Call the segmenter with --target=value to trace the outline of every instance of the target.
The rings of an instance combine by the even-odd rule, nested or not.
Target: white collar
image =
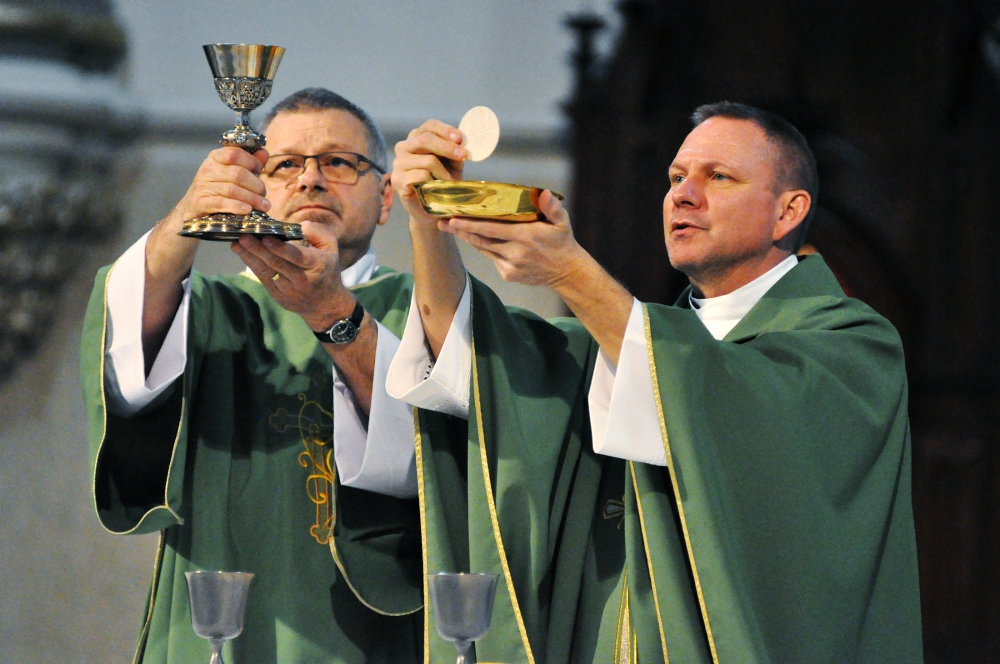
[[[370,245],[367,252],[352,265],[341,272],[341,279],[345,287],[352,287],[368,281],[371,279],[377,267],[376,255],[373,248]]]
[[[369,281],[377,268],[377,261],[375,251],[370,245],[367,252],[352,265],[341,272],[341,279],[344,286],[349,288]],[[248,267],[241,274],[251,279],[259,281],[257,277]]]
[[[791,255],[761,276],[728,294],[712,298],[699,299],[693,296],[693,291],[689,293],[690,306],[715,339],[723,339],[773,286],[799,262],[797,256]]]

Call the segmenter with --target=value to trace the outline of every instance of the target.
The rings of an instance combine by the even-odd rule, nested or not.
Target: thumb
[[[308,241],[310,245],[325,252],[331,253],[335,255],[339,254],[339,247],[337,237],[333,229],[325,225],[306,220],[301,223],[301,228],[304,238]]]
[[[549,190],[544,190],[539,198],[539,210],[547,220],[557,225],[562,225],[568,223],[568,215],[562,205],[561,201]]]

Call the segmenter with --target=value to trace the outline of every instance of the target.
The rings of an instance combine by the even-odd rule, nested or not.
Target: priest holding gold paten
[[[692,282],[673,307],[639,302],[576,243],[565,208],[550,191],[538,196],[536,221],[499,221],[472,213],[449,216],[429,206],[421,193],[426,181],[461,180],[464,161],[474,155],[469,137],[442,122],[428,121],[397,146],[392,182],[409,214],[414,250],[414,303],[386,384],[388,392],[419,407],[418,467],[428,571],[457,567],[502,574],[490,632],[476,647],[480,660],[546,662],[771,662],[922,661],[918,577],[911,502],[911,459],[904,357],[898,334],[889,322],[863,303],[846,296],[820,255],[797,256],[819,190],[815,160],[802,134],[780,117],[752,107],[722,101],[696,109],[693,128],[670,166],[671,187],[662,206],[668,260]],[[505,308],[483,284],[467,276],[454,241],[456,235],[492,259],[506,280],[553,288],[577,317],[546,322],[526,312]]]

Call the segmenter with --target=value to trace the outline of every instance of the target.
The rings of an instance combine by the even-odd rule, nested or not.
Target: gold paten
[[[444,217],[461,217],[477,219],[518,222],[545,220],[545,215],[538,210],[538,199],[544,189],[520,185],[492,182],[432,180],[414,185],[422,206],[428,214]],[[564,198],[560,193],[552,192],[560,201]]]

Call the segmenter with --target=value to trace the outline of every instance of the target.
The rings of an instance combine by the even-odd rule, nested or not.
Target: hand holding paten
[[[313,330],[328,329],[335,321],[350,315],[355,303],[353,296],[345,288],[341,279],[338,242],[333,229],[312,221],[303,221],[302,231],[308,243],[304,244],[287,242],[270,237],[258,238],[246,234],[232,244],[232,249],[248,266],[278,303],[286,309],[300,315]]]
[[[413,220],[434,224],[438,218],[425,212],[412,185],[430,180],[461,180],[468,153],[462,145],[463,138],[458,129],[437,120],[429,120],[411,131],[406,139],[396,144],[391,181],[401,202]]]
[[[566,279],[571,279],[580,261],[586,254],[573,235],[569,217],[560,200],[551,191],[544,191],[539,198],[539,210],[547,219],[543,221],[513,223],[457,218],[443,219],[438,223],[441,229],[455,235],[491,259],[504,281],[554,287]]]

